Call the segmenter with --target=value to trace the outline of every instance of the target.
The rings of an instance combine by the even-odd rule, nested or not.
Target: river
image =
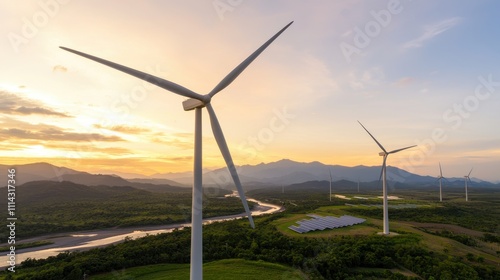
[[[98,230],[54,234],[41,236],[17,241],[20,243],[25,243],[46,240],[53,242],[53,244],[36,247],[21,249],[16,249],[16,265],[29,258],[36,259],[43,259],[67,251],[73,251],[77,250],[82,251],[94,248],[122,242],[126,237],[133,239],[155,234],[172,232],[173,230],[191,226],[191,223],[182,223],[159,226],[148,226],[125,228],[117,228]],[[282,207],[275,205],[266,203],[252,199],[247,199],[258,204],[252,211],[252,216],[257,216],[266,214],[270,214],[282,211]],[[208,218],[203,220],[204,224],[242,218],[247,216],[243,213],[234,215]],[[9,266],[8,261],[8,252],[4,252],[0,258],[0,268],[5,268]]]

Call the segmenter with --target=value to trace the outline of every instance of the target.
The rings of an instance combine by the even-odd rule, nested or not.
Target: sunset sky
[[[0,56],[1,60],[0,75],[0,164],[18,164],[42,161],[83,171],[149,174],[192,170],[193,154],[194,111],[183,111],[182,102],[185,98],[108,67],[60,49],[59,45],[69,47],[167,79],[201,94],[206,94],[229,72],[263,43],[290,22],[295,22],[249,66],[233,83],[214,97],[212,101],[236,165],[265,163],[287,158],[295,161],[345,165],[380,165],[379,148],[357,122],[361,121],[388,151],[415,144],[419,147],[389,156],[388,164],[417,174],[436,176],[441,162],[445,178],[463,176],[474,166],[472,177],[493,181],[500,181],[500,22],[498,1],[413,1],[409,0],[359,1],[246,1],[213,0],[197,1],[88,1],[66,0],[14,1],[0,0]],[[224,163],[212,135],[208,114],[203,110],[203,163],[205,168],[223,167]]]

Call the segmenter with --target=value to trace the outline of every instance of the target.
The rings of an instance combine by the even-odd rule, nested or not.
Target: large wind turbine
[[[471,173],[473,168],[472,167],[469,173],[467,173],[469,174],[464,176],[465,180],[465,187],[466,201],[468,201],[468,182],[469,180],[471,183],[470,176]]]
[[[442,169],[440,164],[439,162],[440,175],[438,177],[439,182],[440,196],[440,202],[442,202],[442,179],[444,178],[442,174]]]
[[[383,151],[378,154],[383,157],[383,161],[381,173],[380,177],[382,178],[383,186],[383,234],[387,234],[386,235],[390,233],[389,229],[388,210],[387,196],[386,173],[386,161],[389,154],[397,153],[397,152],[414,147],[417,145],[410,146],[403,148],[387,152],[384,147],[380,144],[370,132],[358,121],[358,122],[371,137],[377,144],[381,149]]]
[[[65,50],[95,61],[131,75],[189,99],[183,102],[183,106],[185,111],[195,110],[194,177],[192,205],[191,265],[190,276],[191,280],[199,280],[203,279],[202,264],[202,183],[202,108],[206,107],[210,118],[212,130],[216,141],[237,189],[252,228],[255,227],[246,199],[243,189],[225,139],[221,128],[211,103],[211,99],[219,92],[225,88],[241,74],[251,62],[257,58],[273,41],[293,23],[293,20],[267,41],[234,69],[225,77],[207,94],[203,95],[192,91],[182,86],[170,81],[112,62],[68,48],[60,47]]]

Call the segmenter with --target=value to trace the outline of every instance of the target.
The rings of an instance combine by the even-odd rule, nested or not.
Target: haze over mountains
[[[276,186],[298,184],[310,181],[329,181],[329,169],[332,173],[333,181],[345,180],[355,182],[367,182],[378,181],[380,174],[380,166],[362,166],[348,167],[337,165],[328,165],[318,162],[303,163],[285,159],[276,162],[238,166],[237,170],[243,183],[255,187]],[[63,167],[59,167],[46,163],[34,163],[16,166],[16,184],[20,185],[27,182],[44,180],[53,181],[67,181],[90,186],[104,185],[109,186],[128,186],[151,191],[174,190],[180,187],[190,187],[192,183],[192,172],[157,174],[136,178],[125,179],[116,175],[102,174],[92,174]],[[436,177],[416,175],[395,167],[387,166],[387,177],[389,181],[408,184],[424,185],[437,184]],[[221,168],[205,172],[203,178],[205,186],[214,185],[222,187],[233,184],[226,168]],[[447,178],[449,185],[463,186],[463,178]],[[495,186],[495,184],[477,179],[472,179],[474,184],[479,184],[483,186]],[[0,172],[7,175],[7,169],[13,166],[0,165]]]
[[[87,186],[128,186],[144,190],[156,192],[173,191],[184,191],[184,187],[177,183],[169,180],[163,180],[154,183],[148,182],[135,182],[132,180],[126,180],[116,175],[96,174],[92,174],[71,169],[64,167],[59,167],[46,163],[34,163],[15,166],[0,165],[0,172],[3,174],[7,174],[7,169],[14,167],[16,168],[16,184],[17,186],[31,182],[38,181],[54,181],[58,182],[67,181]],[[173,184],[168,184],[164,182],[170,182]]]

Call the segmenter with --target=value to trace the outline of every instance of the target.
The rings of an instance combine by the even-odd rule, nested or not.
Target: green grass
[[[305,275],[299,270],[277,264],[260,261],[250,261],[238,259],[227,259],[204,264],[203,273],[203,279],[208,280],[212,279],[217,280],[230,280],[232,279],[245,280],[257,279],[256,280],[306,279]],[[132,268],[94,276],[88,279],[95,280],[111,279],[158,280],[166,279],[171,280],[180,280],[189,279],[189,264],[161,264],[159,265],[152,265]]]

